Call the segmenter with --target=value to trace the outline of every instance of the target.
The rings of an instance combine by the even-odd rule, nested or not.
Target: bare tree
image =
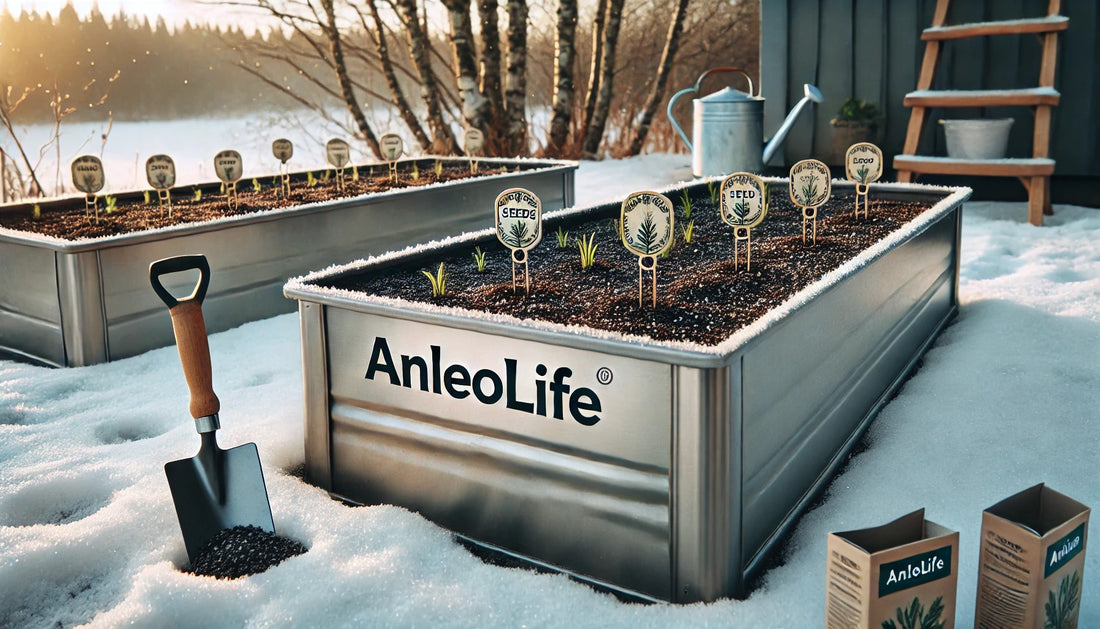
[[[603,47],[609,0],[599,0],[593,22],[591,63],[588,77],[589,81],[585,99],[583,126],[583,133],[586,134],[592,120],[599,88],[600,72],[603,55]]]
[[[475,45],[470,15],[471,0],[442,0],[447,9],[453,58],[453,67],[462,104],[462,115],[467,125],[483,130],[489,140],[493,135],[493,129],[489,127],[489,102],[479,90]]]
[[[482,46],[479,69],[479,90],[488,99],[489,109],[489,118],[495,126],[502,118],[505,107],[501,79],[501,56],[498,17],[498,0],[478,0],[478,16],[480,21]]]
[[[2,85],[0,91],[0,123],[4,126],[15,145],[31,180],[30,196],[42,196],[44,191],[37,177],[35,165],[31,163],[26,151],[14,128],[12,116],[32,92],[32,88],[27,88],[12,101],[12,93],[13,89],[11,85]]]
[[[336,74],[343,101],[356,124],[360,134],[376,157],[381,158],[381,152],[376,135],[367,120],[363,111],[355,95],[344,58],[341,42],[340,32],[337,26],[332,0],[320,0],[325,17],[324,21],[321,25],[329,42],[332,59],[331,64]]]
[[[591,119],[586,129],[582,147],[582,156],[589,159],[598,157],[599,149],[604,133],[613,94],[613,82],[615,67],[615,56],[621,22],[624,0],[608,0],[606,22],[601,40],[602,53],[599,72],[599,84]]]
[[[431,46],[425,29],[419,20],[419,15],[415,0],[393,0],[393,4],[396,8],[406,30],[410,52],[419,77],[421,95],[427,107],[428,122],[433,136],[433,151],[443,154],[459,154],[459,148],[453,132],[443,119],[440,103],[440,91],[434,74],[431,67]]]
[[[676,10],[666,36],[664,49],[659,63],[657,76],[652,90],[643,107],[641,118],[635,131],[634,137],[625,155],[631,156],[638,155],[644,147],[651,124],[658,105],[663,99],[669,75],[672,68],[672,63],[678,49],[684,21],[690,0],[676,0]]]
[[[552,107],[553,113],[549,133],[548,154],[561,156],[566,143],[573,113],[575,48],[574,41],[578,16],[577,0],[560,0],[557,15],[557,26],[555,31],[554,88]]]
[[[398,80],[390,53],[385,33],[385,28],[378,11],[376,0],[366,0],[374,26],[374,33],[372,37],[384,76],[391,95],[391,102],[397,110],[419,144],[422,150],[430,150],[432,142],[425,132],[416,115],[406,98]],[[364,32],[371,32],[362,13],[358,12]]]
[[[527,154],[526,82],[527,62],[527,27],[528,9],[526,0],[508,0],[507,5],[509,18],[508,37],[508,63],[506,81],[506,109],[507,113],[506,140],[502,148],[509,154]]]

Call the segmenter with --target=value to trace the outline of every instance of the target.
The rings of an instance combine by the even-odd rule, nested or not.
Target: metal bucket
[[[697,176],[723,175],[741,171],[756,173],[762,172],[763,128],[763,112],[764,100],[727,87],[708,96],[693,100],[693,113],[695,122],[693,126],[693,173]]]
[[[643,598],[684,603],[744,595],[746,584],[843,460],[871,419],[891,396],[956,309],[961,204],[970,190],[887,185],[874,188],[877,197],[927,200],[937,204],[906,227],[807,290],[816,298],[792,301],[773,311],[774,320],[715,349],[622,340],[580,330],[486,318],[322,289],[324,282],[338,276],[385,272],[389,265],[413,262],[428,265],[453,248],[463,251],[492,242],[492,230],[473,233],[439,248],[419,249],[290,281],[283,292],[299,302],[305,379],[305,450],[308,479],[334,495],[358,503],[389,503],[409,508],[475,542]],[[618,214],[618,203],[561,213],[547,220],[546,230]]]
[[[0,352],[51,366],[84,366],[131,356],[174,343],[171,328],[163,325],[163,306],[148,285],[148,266],[151,261],[200,251],[208,257],[214,279],[203,308],[209,332],[225,330],[250,321],[292,311],[294,304],[281,297],[281,287],[290,277],[343,260],[461,233],[478,226],[501,189],[519,185],[537,193],[548,210],[573,205],[575,162],[482,159],[484,167],[524,165],[528,170],[480,177],[436,186],[413,187],[189,225],[79,241],[63,241],[0,229],[0,256],[6,271],[0,275]],[[434,164],[435,158],[420,161],[418,168],[427,172]],[[25,204],[0,207],[0,211],[25,211]],[[122,199],[141,198],[142,192],[117,194]],[[72,203],[69,199],[41,202],[45,212],[52,203]],[[216,195],[219,184],[210,184],[203,192]],[[182,278],[170,290],[186,287],[189,278]]]

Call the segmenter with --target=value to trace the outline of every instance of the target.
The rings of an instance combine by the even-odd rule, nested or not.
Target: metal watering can
[[[765,99],[753,93],[753,85],[750,77],[743,69],[735,67],[719,67],[704,72],[692,87],[677,92],[669,101],[666,114],[671,124],[693,154],[693,174],[697,177],[727,174],[740,171],[760,172],[778,149],[801,112],[810,100],[820,104],[824,97],[818,88],[809,84],[804,84],[804,96],[789,113],[779,129],[763,149],[763,108]],[[693,134],[694,142],[690,141],[673,116],[673,106],[678,99],[686,94],[698,92],[704,79],[709,75],[723,72],[740,73],[748,82],[749,92],[745,93],[728,87],[702,98],[694,98]]]

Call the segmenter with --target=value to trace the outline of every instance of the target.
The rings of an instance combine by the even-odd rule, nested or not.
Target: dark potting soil
[[[201,549],[189,568],[183,571],[202,576],[212,576],[218,578],[232,579],[263,572],[291,557],[305,553],[307,549],[300,543],[253,526],[238,526],[222,530]]]
[[[501,174],[505,169],[482,164],[477,174],[471,175],[467,164],[450,162],[443,164],[440,174],[436,175],[434,168],[420,166],[415,180],[408,162],[400,166],[396,182],[392,182],[386,165],[360,166],[358,182],[351,179],[350,168],[346,169],[345,192],[338,193],[334,174],[310,187],[306,182],[292,182],[289,198],[281,198],[276,184],[271,176],[259,178],[260,191],[254,190],[250,178],[237,181],[238,206],[230,210],[225,195],[204,191],[197,202],[191,188],[185,186],[172,190],[171,217],[159,207],[156,193],[151,190],[149,205],[141,198],[127,201],[119,200],[116,209],[110,213],[106,212],[104,194],[98,198],[99,220],[89,219],[82,197],[73,199],[70,208],[42,210],[38,219],[33,217],[33,203],[28,202],[26,211],[0,212],[0,227],[56,237],[69,240],[110,236],[226,217],[251,214],[343,197],[348,197],[400,188],[420,186],[466,178]]]
[[[928,202],[876,199],[872,186],[869,218],[854,218],[854,190],[840,190],[818,211],[816,243],[802,241],[802,211],[789,201],[785,185],[772,186],[769,212],[763,223],[752,230],[751,270],[745,267],[745,243],[739,245],[739,264],[734,263],[734,230],[722,221],[705,188],[692,197],[693,232],[688,243],[684,231],[688,226],[678,194],[671,195],[676,207],[676,242],[669,256],[657,260],[657,307],[650,306],[651,282],[649,271],[644,275],[644,305],[639,306],[638,258],[622,245],[614,216],[567,225],[568,245],[559,248],[554,225],[545,226],[541,242],[530,251],[531,293],[513,292],[511,252],[495,240],[480,245],[487,255],[485,272],[477,272],[473,246],[428,260],[382,267],[378,271],[323,278],[317,284],[438,305],[593,328],[665,341],[685,341],[714,346],[927,210]],[[593,233],[597,248],[594,265],[582,271],[577,239]],[[430,283],[421,270],[436,274],[442,261],[446,277],[446,296],[432,298]]]

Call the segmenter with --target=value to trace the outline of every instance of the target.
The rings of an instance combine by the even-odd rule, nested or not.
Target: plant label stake
[[[273,154],[280,162],[279,172],[280,180],[279,194],[285,198],[289,198],[290,192],[290,177],[287,163],[293,155],[293,145],[291,141],[287,139],[281,138],[275,140],[272,145],[272,150]]]
[[[234,150],[224,150],[216,154],[214,160],[216,174],[225,185],[227,200],[230,209],[236,209],[239,205],[236,187],[237,182],[243,174],[242,159],[240,153]]]
[[[746,244],[746,269],[751,271],[751,228],[760,224],[765,218],[767,211],[768,192],[767,186],[761,178],[749,173],[740,172],[729,175],[722,183],[720,198],[720,216],[723,221],[734,228],[735,241],[734,254],[734,269],[737,270],[738,256],[738,244],[743,240]]]
[[[86,218],[94,211],[95,222],[98,223],[99,219],[98,214],[97,193],[103,189],[105,180],[102,162],[97,156],[85,155],[74,159],[71,165],[71,171],[73,183],[76,188],[85,194],[86,212]]]
[[[496,198],[494,215],[497,236],[499,241],[511,250],[513,285],[514,293],[517,289],[516,264],[522,265],[525,293],[529,294],[530,284],[530,276],[527,252],[541,241],[542,231],[542,209],[540,199],[531,191],[521,188],[511,188],[504,191]]]
[[[350,162],[350,147],[347,142],[341,139],[335,138],[328,141],[326,145],[326,156],[329,163],[336,168],[336,182],[338,192],[345,192],[344,168]]]
[[[855,182],[856,197],[855,202],[855,215],[857,219],[860,214],[860,201],[862,196],[863,206],[863,214],[865,219],[869,217],[869,200],[868,196],[870,184],[876,181],[881,177],[883,169],[883,156],[881,151],[876,145],[866,142],[852,144],[847,150],[845,156],[845,163],[846,179]]]
[[[389,169],[391,182],[396,182],[397,178],[397,160],[403,155],[403,142],[400,136],[392,133],[388,133],[379,138],[379,146],[383,157],[387,162]]]
[[[789,185],[789,192],[792,202],[802,209],[803,220],[802,239],[806,243],[806,222],[812,220],[812,240],[816,245],[816,226],[817,208],[822,205],[829,199],[831,192],[831,182],[829,169],[822,161],[810,159],[797,162],[790,170]]]
[[[478,173],[478,161],[473,157],[476,155],[481,155],[484,148],[484,134],[480,129],[474,128],[468,128],[465,133],[464,144],[465,151],[469,159],[470,169],[471,174]]]
[[[158,194],[158,202],[163,214],[166,207],[169,219],[172,215],[170,189],[175,185],[176,175],[174,162],[170,156],[159,153],[148,158],[145,166],[148,182]]]
[[[672,202],[662,194],[650,191],[643,191],[630,194],[622,203],[619,222],[621,239],[627,249],[639,257],[639,307],[643,306],[643,271],[652,271],[651,306],[656,307],[657,257],[665,252],[671,247],[674,235],[674,214]]]

